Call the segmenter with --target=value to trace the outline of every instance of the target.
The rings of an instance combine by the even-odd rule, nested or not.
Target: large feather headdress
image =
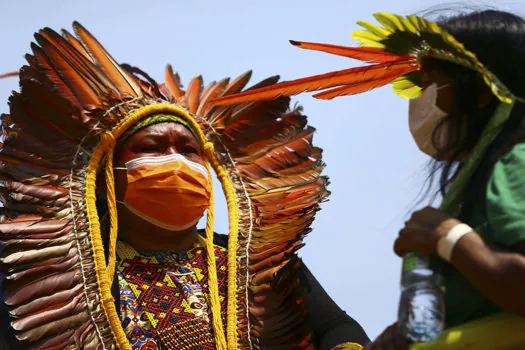
[[[185,91],[178,76],[168,65],[164,84],[158,84],[148,77],[141,79],[128,67],[119,65],[88,31],[74,22],[75,37],[64,30],[61,35],[47,28],[37,33],[26,65],[20,71],[20,90],[10,97],[10,114],[2,116],[1,132],[0,167],[3,210],[0,226],[0,242],[5,246],[0,261],[7,276],[4,286],[4,296],[17,337],[27,349],[76,348],[97,349],[130,348],[117,315],[110,289],[114,268],[116,232],[114,196],[108,191],[111,221],[110,247],[103,247],[95,196],[96,176],[112,177],[112,155],[116,139],[136,122],[154,113],[178,114],[192,124],[203,144],[206,157],[221,181],[228,202],[230,230],[228,248],[228,325],[214,324],[217,347],[232,349],[279,345],[291,348],[309,348],[311,343],[306,321],[306,314],[296,282],[299,259],[296,255],[322,201],[327,197],[327,178],[320,175],[324,165],[321,158],[322,150],[311,143],[314,131],[299,108],[289,109],[289,98],[246,103],[230,107],[215,107],[209,101],[243,91],[250,78],[249,72],[232,81],[226,79],[204,86],[200,76],[192,79]],[[270,77],[250,89],[272,86],[278,77]],[[207,240],[210,245],[214,228],[208,211]],[[209,256],[210,273],[214,273],[213,256]],[[103,250],[109,250],[109,265]]]
[[[502,102],[509,103],[518,99],[499,79],[478,60],[475,54],[467,49],[449,33],[436,23],[415,15],[405,17],[387,13],[376,13],[374,16],[381,26],[363,21],[357,22],[364,29],[353,32],[352,37],[362,46],[358,47],[350,47],[318,43],[291,41],[293,45],[304,49],[321,51],[366,62],[369,65],[299,79],[229,96],[217,97],[213,103],[221,105],[295,95],[303,92],[325,90],[314,95],[315,98],[325,99],[362,93],[391,83],[396,93],[400,96],[407,99],[419,97],[421,90],[419,72],[423,58],[428,57],[449,61],[479,72],[492,91]]]
[[[405,99],[418,98],[421,94],[420,71],[423,58],[429,57],[454,63],[478,72],[501,103],[486,127],[481,138],[452,184],[440,207],[453,216],[458,213],[462,196],[471,177],[488,146],[495,138],[508,118],[515,102],[525,102],[524,98],[516,95],[470,51],[450,34],[436,23],[415,15],[405,17],[388,13],[376,13],[374,16],[380,25],[358,21],[363,30],[356,31],[351,35],[362,45],[358,47],[349,47],[318,43],[290,41],[294,45],[304,49],[321,51],[366,62],[367,65],[294,80],[239,93],[229,96],[218,97],[212,102],[218,105],[227,105],[237,103],[243,103],[295,95],[303,92],[324,90],[312,96],[319,99],[331,99],[335,97],[358,94],[389,84],[393,85],[394,92]]]

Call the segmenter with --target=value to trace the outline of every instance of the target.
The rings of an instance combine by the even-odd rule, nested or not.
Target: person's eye
[[[185,154],[197,154],[199,153],[197,148],[193,146],[189,145],[187,145],[182,149],[182,153]]]
[[[158,145],[154,145],[150,144],[151,145],[141,145],[138,150],[140,154],[141,153],[160,153],[164,150],[161,149],[163,148]]]

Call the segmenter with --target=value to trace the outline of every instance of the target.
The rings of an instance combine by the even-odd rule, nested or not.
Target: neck
[[[197,232],[196,225],[184,231],[169,231],[156,227],[144,230],[139,230],[136,226],[132,229],[124,228],[121,236],[119,233],[121,240],[132,246],[135,250],[144,252],[161,251],[179,251],[188,250],[192,248],[196,242],[198,233]]]

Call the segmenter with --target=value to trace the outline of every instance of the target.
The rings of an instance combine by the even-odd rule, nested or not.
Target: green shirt
[[[485,242],[498,247],[509,248],[521,241],[525,241],[525,144],[516,144],[512,150],[499,159],[488,182],[486,190],[486,205],[475,208],[472,219],[467,223],[482,237]],[[442,269],[445,282],[446,327],[451,327],[501,311],[497,305],[486,297],[475,287],[456,269],[451,265],[445,263]]]

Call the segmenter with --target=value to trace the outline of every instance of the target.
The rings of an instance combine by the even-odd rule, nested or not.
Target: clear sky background
[[[406,15],[426,10],[444,2],[439,0],[268,0],[264,1],[96,0],[34,0],[14,1],[0,0],[0,73],[16,70],[25,63],[23,56],[29,51],[33,33],[43,27],[70,29],[72,21],[77,20],[95,35],[117,61],[138,66],[161,83],[165,64],[171,63],[186,85],[195,74],[202,74],[206,83],[227,76],[233,77],[254,68],[253,82],[279,73],[284,80],[346,68],[357,63],[348,59],[298,49],[287,43],[290,39],[348,45],[355,45],[349,34],[358,28],[355,22],[359,20],[373,21],[372,13],[384,11]],[[314,141],[323,148],[332,194],[320,213],[301,253],[306,263],[333,299],[363,326],[371,338],[375,337],[389,324],[395,321],[399,294],[400,261],[392,251],[393,240],[412,209],[426,176],[424,171],[428,158],[418,151],[410,136],[407,125],[407,102],[399,98],[387,87],[363,95],[337,98],[331,101],[316,100],[305,94],[293,99],[303,105],[310,122],[318,131]],[[444,7],[479,6],[494,6],[524,15],[525,0],[459,1]],[[17,79],[0,79],[0,112],[8,112],[7,99],[11,91],[17,88]],[[216,231],[228,232],[224,203],[219,203]]]

